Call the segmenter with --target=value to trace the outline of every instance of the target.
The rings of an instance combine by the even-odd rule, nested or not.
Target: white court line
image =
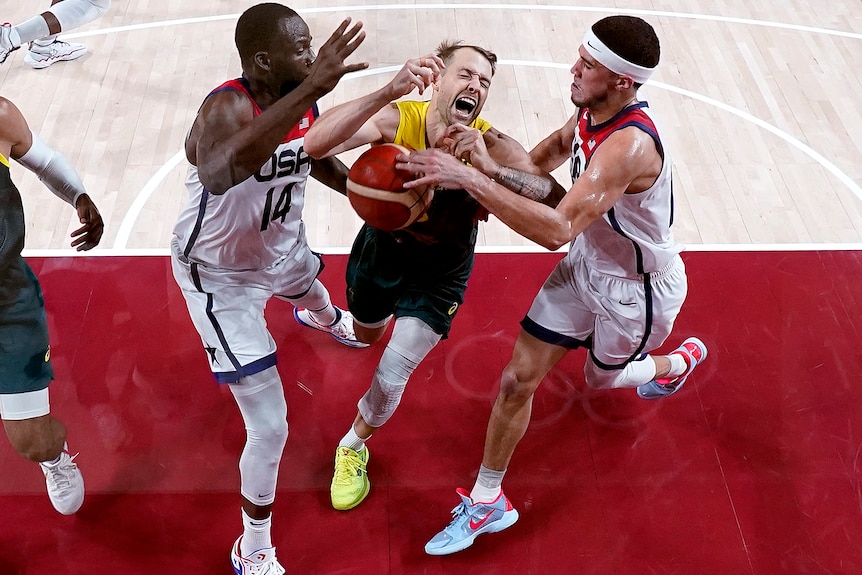
[[[622,13],[645,16],[679,18],[712,21],[777,28],[858,39],[862,39],[862,34],[779,22],[723,16],[667,11],[558,5],[449,3],[451,4],[417,4],[407,5],[385,4],[321,7],[296,10],[301,14],[357,11],[470,9],[477,10],[513,10],[612,13]],[[813,159],[847,186],[862,201],[862,188],[825,157],[789,134],[748,113],[713,99],[684,89],[657,82],[650,82],[650,84],[714,106],[753,123],[784,140]],[[182,151],[168,161],[147,183],[137,196],[122,222],[113,249],[125,249],[133,227],[143,207],[160,182],[181,160]],[[239,17],[239,13],[233,14],[180,19],[146,23],[83,32],[65,35],[69,38],[78,38],[162,27],[193,24],[235,19]],[[544,62],[500,61],[501,64],[540,66],[567,69],[571,66]],[[345,79],[399,70],[400,66],[390,66],[348,75]]]
[[[791,135],[749,113],[714,99],[694,92],[656,81],[649,81],[648,85],[673,92],[705,103],[735,115],[777,136],[808,156],[843,183],[858,199],[862,202],[862,188],[830,161],[821,154]],[[132,229],[143,207],[159,184],[182,159],[185,152],[180,151],[158,170],[139,193],[127,212],[121,224],[113,248],[118,250],[126,247]],[[498,65],[527,66],[569,70],[572,65],[535,61],[509,60],[499,60]],[[368,69],[345,76],[344,81],[354,78],[397,71],[402,66],[388,66],[375,69]]]
[[[406,4],[402,5],[390,4],[340,6],[296,9],[299,14],[309,14],[356,11],[414,10],[449,10],[453,9],[490,10],[511,10],[610,13],[713,21],[785,29],[858,39],[862,39],[862,34],[858,33],[771,21],[692,13],[624,8],[620,7],[590,7],[557,5],[448,3],[449,4]],[[130,25],[68,34],[64,34],[64,38],[73,39],[108,34],[171,26],[237,19],[240,14],[232,14],[171,20]]]
[[[690,244],[685,246],[685,252],[769,252],[814,251],[862,251],[862,243],[798,243],[794,244]],[[130,256],[145,257],[163,257],[170,256],[170,250],[165,248],[121,249],[100,249],[89,252],[78,252],[72,249],[62,248],[58,249],[26,249],[22,252],[23,257],[126,257]],[[538,245],[523,245],[521,246],[476,246],[476,253],[484,254],[551,253]],[[349,247],[312,248],[323,255],[347,255],[351,252]],[[561,255],[568,250],[568,244],[554,251]]]

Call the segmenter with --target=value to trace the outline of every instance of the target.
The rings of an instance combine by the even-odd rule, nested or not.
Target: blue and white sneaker
[[[240,542],[243,536],[240,536],[233,545],[231,551],[231,564],[236,575],[285,575],[285,569],[281,565],[276,558],[275,547],[266,548],[256,551],[247,557],[242,557],[240,549]]]
[[[681,346],[670,353],[682,355],[687,367],[683,374],[674,378],[664,378],[653,380],[637,387],[637,394],[643,399],[651,400],[663,398],[679,391],[696,366],[703,362],[706,358],[708,353],[705,344],[696,337],[690,337],[683,342]]]
[[[309,311],[304,308],[294,308],[294,316],[298,324],[328,333],[335,339],[341,343],[350,347],[360,348],[369,347],[368,343],[362,342],[357,339],[354,333],[352,316],[349,311],[342,310],[336,306],[333,306],[336,312],[336,318],[332,325],[327,326],[317,323],[312,317]]]
[[[473,503],[466,491],[459,488],[457,492],[462,501],[459,505],[452,510],[453,520],[447,527],[432,538],[425,546],[425,552],[430,555],[448,555],[462,550],[472,545],[477,536],[482,534],[499,532],[513,525],[519,519],[519,514],[502,492],[494,502],[488,503]]]

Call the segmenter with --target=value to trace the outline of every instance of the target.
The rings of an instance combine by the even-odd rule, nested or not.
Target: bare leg
[[[58,420],[49,414],[44,416],[23,420],[4,420],[3,424],[10,442],[19,454],[29,460],[36,462],[52,461],[57,458],[63,449],[66,439],[66,427]]]
[[[500,388],[489,419],[486,435],[482,465],[491,470],[503,471],[507,469],[514,450],[526,431],[530,421],[533,396],[541,381],[554,365],[567,353],[569,349],[545,343],[521,330],[514,347],[512,359],[503,371]]]

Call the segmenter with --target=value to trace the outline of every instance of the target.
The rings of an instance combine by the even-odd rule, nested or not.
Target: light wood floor
[[[654,24],[662,41],[662,65],[641,95],[662,115],[667,142],[674,154],[678,238],[695,249],[792,246],[799,244],[854,248],[862,242],[862,2],[744,1],[669,0],[525,4],[501,3],[448,3],[359,5],[358,1],[332,1],[291,3],[307,19],[318,47],[345,15],[364,21],[369,37],[352,59],[370,62],[370,74],[346,78],[321,103],[322,110],[382,85],[405,59],[432,51],[443,38],[460,38],[495,50],[501,60],[483,116],[529,149],[572,114],[569,70],[586,26],[607,13],[636,13]],[[104,18],[63,36],[89,46],[87,57],[36,71],[23,64],[23,49],[0,66],[0,93],[19,105],[35,131],[73,161],[106,221],[102,251],[166,250],[177,211],[184,201],[184,163],[178,161],[182,141],[203,96],[218,83],[241,73],[232,38],[236,16],[255,1],[119,0]],[[29,250],[65,248],[76,223],[69,207],[52,196],[31,174],[13,162],[13,176],[25,198]],[[346,199],[314,183],[309,186],[305,217],[312,245],[323,251],[347,250],[359,224]],[[531,249],[532,244],[494,220],[482,226],[480,242],[484,249]],[[17,23],[48,7],[48,0],[28,2],[0,0],[0,19]],[[554,174],[568,186],[565,169]],[[349,165],[356,152],[342,156]]]

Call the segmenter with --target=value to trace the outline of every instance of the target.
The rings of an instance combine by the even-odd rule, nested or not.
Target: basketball
[[[392,231],[405,228],[418,219],[427,209],[433,198],[433,188],[429,186],[422,188],[404,189],[404,183],[414,178],[413,174],[395,168],[396,158],[399,154],[412,152],[410,148],[390,143],[386,143],[372,146],[355,161],[349,171],[347,184],[348,198],[353,209],[368,225],[381,230]]]

